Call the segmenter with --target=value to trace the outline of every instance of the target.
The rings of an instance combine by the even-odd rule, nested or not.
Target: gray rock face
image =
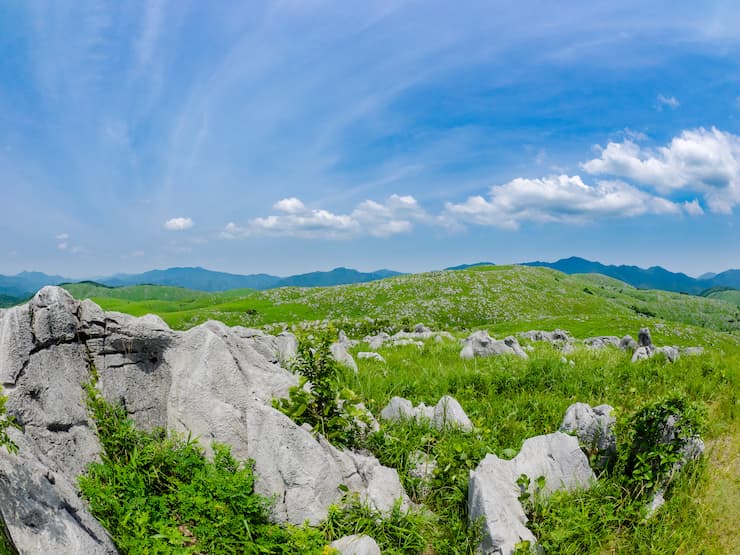
[[[381,418],[385,420],[413,419],[419,422],[427,422],[439,429],[447,427],[457,428],[468,433],[474,427],[457,400],[450,396],[443,396],[434,407],[429,407],[422,403],[415,407],[409,400],[395,396],[383,409],[380,414]]]
[[[52,553],[67,554],[88,553],[96,555],[116,554],[117,550],[105,529],[89,514],[77,494],[75,481],[68,478],[65,474],[52,470],[56,463],[40,455],[36,446],[18,431],[11,430],[10,435],[19,448],[17,456],[0,449],[0,506],[9,534],[20,554],[27,555]]]
[[[575,433],[586,455],[596,457],[595,466],[600,469],[606,467],[616,456],[616,438],[613,429],[616,420],[612,415],[613,408],[608,405],[600,405],[593,408],[585,403],[576,403],[568,407],[559,431],[566,433]]]
[[[213,441],[228,444],[237,459],[255,458],[257,491],[277,498],[273,518],[298,524],[306,520],[315,523],[325,517],[328,506],[341,498],[340,484],[345,484],[381,510],[388,510],[397,498],[409,504],[395,470],[382,467],[375,458],[336,450],[271,407],[271,398],[284,395],[299,380],[277,364],[295,354],[295,337],[286,333],[274,338],[256,330],[209,322],[185,332],[174,332],[157,316],[134,317],[112,312],[105,313],[90,301],[77,302],[63,289],[51,287],[42,289],[28,304],[0,312],[0,371],[9,414],[15,416],[24,429],[17,442],[21,449],[17,456],[0,454],[0,505],[15,543],[35,546],[26,553],[115,553],[106,535],[82,506],[76,492],[76,480],[90,462],[98,460],[101,448],[86,408],[83,385],[98,375],[97,387],[108,401],[121,402],[141,428],[163,427],[196,435],[207,452]],[[4,508],[14,507],[12,515]]]
[[[480,330],[473,333],[465,340],[463,348],[460,353],[461,358],[466,359],[471,359],[475,357],[483,357],[497,355],[509,354],[518,356],[522,358],[528,358],[527,354],[521,347],[515,337],[509,336],[501,340],[494,340],[485,330]]]
[[[385,407],[381,410],[380,417],[385,420],[395,420],[405,418],[409,419],[414,417],[414,408],[412,402],[402,397],[394,396]]]
[[[589,487],[595,478],[586,457],[581,450],[575,437],[558,432],[547,435],[534,437],[525,441],[519,454],[513,459],[506,461],[489,453],[470,475],[468,499],[469,516],[472,522],[483,516],[483,540],[479,550],[485,555],[511,555],[517,543],[528,540],[533,546],[537,539],[526,527],[527,518],[518,497],[521,493],[517,480],[522,473],[530,478],[529,493],[546,496],[559,489],[571,490]],[[540,476],[545,478],[544,489],[535,492],[536,481]]]
[[[345,536],[331,543],[330,547],[338,550],[340,555],[381,555],[380,549],[374,539],[366,535],[353,535],[349,536]]]

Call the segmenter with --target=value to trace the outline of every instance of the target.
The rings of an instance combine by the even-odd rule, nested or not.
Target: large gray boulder
[[[102,310],[90,301],[77,302],[63,289],[52,287],[42,289],[28,304],[0,312],[0,373],[9,412],[21,425],[18,455],[0,454],[0,506],[15,543],[39,541],[28,553],[107,553],[113,547],[77,497],[76,480],[90,462],[99,460],[101,447],[86,407],[84,385],[94,380],[106,400],[122,404],[141,429],[165,428],[195,435],[209,454],[212,442],[227,443],[237,459],[255,459],[256,491],[275,498],[273,519],[299,524],[307,520],[315,524],[325,517],[329,505],[341,499],[343,484],[380,510],[389,510],[397,498],[409,505],[395,470],[384,467],[373,457],[338,451],[270,406],[273,398],[286,395],[290,387],[298,383],[297,377],[279,365],[295,351],[294,335],[285,333],[275,338],[256,330],[209,322],[185,332],[174,332],[157,316],[136,317]],[[9,515],[5,507],[17,507],[17,514],[41,515],[37,518]],[[72,523],[76,521],[91,539],[86,539]],[[33,488],[35,484],[44,490],[44,496]]]
[[[518,480],[521,475],[529,477],[528,494],[545,496],[562,489],[569,491],[590,486],[595,479],[586,457],[580,449],[577,438],[558,432],[551,434],[533,437],[525,441],[519,454],[511,460],[501,459],[491,453],[470,474],[468,500],[469,518],[473,523],[482,517],[483,529],[483,539],[479,550],[485,555],[511,555],[519,542],[528,541],[533,546],[537,541],[531,531],[526,528],[527,518],[519,498],[522,493]],[[538,477],[544,477],[544,485],[540,491],[536,485]]]
[[[338,551],[340,555],[381,555],[380,549],[374,539],[366,535],[352,535],[345,536],[331,543],[330,546]]]
[[[528,358],[527,354],[521,347],[515,337],[509,336],[501,340],[495,340],[484,330],[480,330],[473,333],[464,341],[464,345],[460,353],[461,358],[466,359],[471,359],[475,357],[483,357],[508,354],[518,356],[522,358]]]
[[[593,407],[585,403],[574,403],[568,407],[560,428],[561,432],[573,434],[577,437],[586,455],[593,460],[595,467],[600,469],[604,468],[613,461],[616,456],[616,438],[613,427],[617,420],[612,415],[613,407],[605,404]]]

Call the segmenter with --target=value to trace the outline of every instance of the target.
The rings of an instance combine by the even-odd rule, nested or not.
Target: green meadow
[[[660,553],[725,554],[736,550],[740,517],[738,394],[740,362],[740,308],[721,299],[636,289],[601,275],[566,275],[546,268],[492,267],[394,277],[376,282],[327,288],[287,288],[260,292],[248,290],[206,293],[167,287],[142,286],[112,289],[88,284],[65,286],[77,298],[91,298],[105,309],[137,314],[156,313],[175,329],[186,329],[210,319],[274,331],[290,327],[304,339],[320,327],[334,334],[341,329],[357,339],[377,330],[397,331],[421,322],[437,330],[450,330],[456,339],[424,342],[424,346],[384,346],[378,350],[386,362],[358,359],[358,373],[342,367],[334,378],[336,390],[351,389],[376,416],[394,394],[418,403],[434,404],[445,393],[457,398],[476,427],[472,433],[435,429],[408,423],[382,423],[381,431],[366,438],[359,447],[369,449],[385,464],[397,469],[410,496],[419,506],[414,515],[385,517],[366,513],[360,506],[334,510],[307,551],[321,553],[324,543],[344,533],[368,533],[377,538],[384,553],[474,553],[478,538],[475,527],[467,521],[466,504],[469,471],[489,452],[510,459],[527,437],[556,431],[568,406],[577,401],[595,405],[606,403],[615,407],[620,457],[629,449],[630,419],[640,408],[678,395],[705,410],[704,437],[707,447],[705,459],[689,465],[669,484],[665,506],[652,518],[646,519],[647,491],[636,491],[621,467],[600,476],[597,486],[588,491],[556,495],[529,508],[530,525],[546,553]],[[632,364],[630,354],[614,348],[593,351],[582,345],[566,356],[550,344],[521,341],[529,351],[529,359],[506,356],[465,360],[459,358],[460,342],[472,329],[486,329],[496,337],[533,329],[565,329],[577,338],[599,335],[634,335],[647,325],[657,345],[704,346],[704,353],[670,363],[662,356]],[[424,486],[411,473],[415,450],[434,456],[438,464],[430,483]],[[352,352],[369,350],[362,342]]]

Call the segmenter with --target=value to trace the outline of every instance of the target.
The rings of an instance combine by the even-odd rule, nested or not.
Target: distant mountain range
[[[607,265],[577,257],[571,257],[551,263],[538,261],[525,263],[521,265],[546,267],[558,270],[566,274],[587,273],[599,273],[623,281],[637,288],[656,289],[693,294],[699,294],[712,287],[723,286],[740,289],[740,270],[730,270],[717,274],[703,274],[704,278],[693,278],[685,274],[671,272],[659,266],[655,266],[645,269],[636,266],[618,265]]]
[[[401,274],[399,272],[383,269],[372,272],[362,272],[352,269],[340,267],[329,271],[320,271],[284,277],[262,274],[240,275],[213,271],[198,267],[191,268],[174,268],[150,271],[139,274],[119,274],[108,277],[98,277],[91,280],[97,283],[113,287],[145,284],[175,286],[210,292],[248,288],[261,290],[289,286],[311,287],[320,286],[329,286],[373,281]],[[32,295],[43,286],[90,280],[75,280],[59,276],[51,276],[37,272],[23,272],[14,276],[0,276],[0,306],[9,306]]]
[[[176,286],[209,292],[246,288],[261,290],[287,286],[314,287],[358,283],[377,280],[402,274],[391,270],[383,269],[368,273],[341,267],[328,271],[319,271],[285,277],[262,274],[243,275],[212,271],[198,267],[186,267],[150,271],[139,274],[118,274],[110,277],[94,278],[95,282],[111,287],[144,284]],[[682,273],[675,273],[658,266],[645,269],[634,266],[623,266],[607,265],[577,257],[573,257],[551,262],[526,262],[521,265],[549,267],[568,274],[581,273],[598,273],[618,279],[636,287],[697,294],[714,287],[725,287],[740,289],[740,270],[728,270],[719,274],[710,273],[694,278]],[[14,276],[0,276],[0,306],[9,306],[32,295],[43,286],[79,281],[59,276],[49,275],[39,272],[22,272]],[[488,261],[450,267],[445,270],[457,270],[494,264]]]

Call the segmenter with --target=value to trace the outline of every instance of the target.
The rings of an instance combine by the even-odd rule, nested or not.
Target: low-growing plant
[[[373,509],[361,501],[356,494],[347,494],[340,505],[331,506],[327,518],[321,528],[329,540],[334,540],[346,535],[365,534],[373,538],[378,544],[383,554],[394,555],[419,554],[427,548],[427,539],[430,535],[430,528],[435,524],[433,515],[413,510],[404,510],[399,499],[390,511],[382,513]]]
[[[88,403],[103,447],[102,462],[90,464],[85,474],[79,478],[80,489],[94,515],[109,531],[120,552],[133,554],[146,553],[186,554],[207,553],[231,554],[284,553],[320,553],[325,543],[319,531],[308,528],[281,527],[268,521],[271,500],[255,493],[252,464],[235,461],[226,445],[213,444],[213,460],[207,458],[195,439],[161,431],[147,432],[138,430],[121,406],[108,403],[93,386],[88,386]]]
[[[340,385],[340,367],[331,352],[332,329],[321,332],[312,341],[305,338],[300,341],[297,354],[291,366],[292,370],[300,375],[299,384],[290,388],[288,398],[273,399],[273,406],[288,416],[298,424],[308,424],[332,443],[342,447],[359,445],[371,423],[370,415],[360,406],[361,400],[353,391]]]
[[[652,492],[668,484],[671,480],[678,463],[688,456],[683,450],[688,442],[700,436],[705,428],[706,416],[706,409],[698,403],[688,401],[684,395],[677,394],[642,407],[629,420],[626,439],[630,444],[626,457],[624,472],[629,486],[639,492]]]
[[[5,404],[8,398],[0,394],[0,447],[5,447],[9,453],[17,453],[17,447],[8,434],[8,430],[13,427],[18,428],[18,425],[14,417],[6,415],[6,409]]]

